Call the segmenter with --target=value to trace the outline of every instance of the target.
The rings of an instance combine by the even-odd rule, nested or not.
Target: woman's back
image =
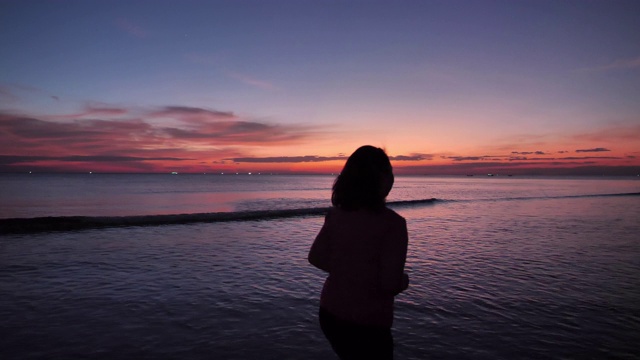
[[[316,240],[316,252],[321,255],[329,273],[321,297],[321,306],[343,319],[363,324],[391,326],[393,315],[393,297],[402,290],[402,278],[407,246],[406,222],[403,218],[390,209],[384,208],[378,211],[362,210],[349,211],[333,208],[327,216],[323,227]]]

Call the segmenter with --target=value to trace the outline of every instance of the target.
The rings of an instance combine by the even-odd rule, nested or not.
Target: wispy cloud
[[[87,118],[94,117],[118,117],[127,114],[130,110],[126,108],[122,107],[114,107],[103,105],[87,105],[84,109],[76,113],[59,115],[55,115],[43,116],[42,119],[47,120],[65,120]]]
[[[137,38],[143,39],[149,36],[149,32],[143,28],[139,25],[134,23],[127,19],[123,18],[118,18],[115,22],[116,27],[125,32]]]
[[[509,158],[509,161],[517,161],[521,160],[534,161],[547,161],[554,160],[557,158],[549,157],[528,157],[524,156],[526,157],[515,157]]]
[[[429,154],[419,154],[415,154],[390,156],[390,160],[393,161],[416,161],[429,160],[433,160],[434,156],[435,155]]]
[[[226,75],[241,82],[250,86],[264,90],[277,90],[277,87],[271,83],[248,75],[236,72],[228,71],[227,70]]]
[[[599,148],[583,149],[579,149],[575,150],[576,153],[580,153],[597,152],[605,152],[612,151],[606,148],[598,147]]]
[[[5,83],[0,85],[0,101],[10,103],[23,101],[26,97],[39,96],[45,97],[57,101],[61,101],[61,98],[58,96],[47,92],[47,91],[37,87],[19,84],[9,84]]]
[[[510,152],[513,154],[520,155],[528,155],[532,154],[539,155],[545,155],[545,152],[543,151],[519,151],[521,152],[515,151]]]
[[[587,156],[565,157],[535,157],[519,156],[515,156],[508,159],[510,161],[540,161],[563,160],[579,160],[594,159],[603,160],[622,159],[621,157],[611,156]],[[593,151],[584,150],[580,151],[575,152],[600,152],[598,151]],[[597,150],[596,148],[591,150]],[[609,151],[605,149],[604,151]]]
[[[589,159],[594,160],[592,159],[603,160],[608,160],[621,159],[621,157],[617,157],[595,156],[587,156],[583,157],[563,157],[558,159],[563,160],[585,160]]]
[[[640,68],[640,56],[630,59],[618,59],[611,62],[607,64],[597,66],[581,68],[577,71],[586,72],[599,72],[613,70],[629,69],[633,69]]]
[[[448,159],[458,162],[461,161],[478,161],[485,160],[485,157],[481,156],[449,156],[445,158]]]
[[[102,106],[87,106],[82,111],[64,116],[31,116],[0,111],[0,153],[3,165],[44,162],[132,163],[136,162],[197,161],[201,162],[224,157],[241,157],[239,151],[219,150],[230,147],[294,145],[318,136],[318,132],[314,127],[291,124],[285,125],[242,118],[230,112],[201,108],[181,106],[168,106],[149,110],[133,108]],[[165,118],[172,120],[168,126]]]
[[[179,106],[166,106],[164,107],[153,111],[148,114],[151,117],[166,117],[178,119],[185,121],[196,121],[194,122],[210,120],[212,121],[238,119],[238,117],[232,112],[207,109],[197,107]]]
[[[188,140],[182,143],[186,147],[194,142],[205,144],[261,145],[293,143],[313,135],[314,128],[298,125],[284,125],[241,119],[229,112],[178,106],[170,106],[140,114],[140,118],[93,119],[96,115],[115,116],[126,115],[130,110],[122,108],[89,108],[80,113],[67,115],[63,120],[59,115],[52,120],[0,112],[0,130],[18,140],[45,139],[63,139],[79,143],[84,143],[106,139],[120,143],[134,138],[142,145],[146,145]],[[170,117],[177,120],[177,126],[164,126],[153,121],[158,116]],[[1,149],[6,153],[9,149]]]
[[[223,65],[225,56],[221,54],[211,55],[205,55],[197,53],[188,53],[184,55],[184,59],[191,63],[210,67],[230,78],[257,89],[273,91],[275,90],[279,90],[279,88],[271,82],[258,78],[255,76],[232,70],[227,66]]]
[[[265,157],[243,157],[224,159],[238,163],[301,163],[316,162],[339,161],[345,161],[348,157],[343,154],[336,156],[319,156],[315,155],[295,156]],[[390,160],[393,162],[398,161],[412,161],[431,160],[434,155],[424,154],[413,154],[409,155],[402,155],[390,156]]]
[[[612,125],[601,128],[591,132],[587,132],[574,135],[572,138],[578,141],[600,142],[601,143],[607,142],[616,143],[623,141],[637,141],[640,137],[640,119],[634,119],[635,123]]]
[[[269,157],[243,157],[224,159],[238,163],[299,163],[318,162],[322,162],[340,160],[346,160],[346,157],[342,156],[329,157],[310,155],[304,156],[291,156]]]

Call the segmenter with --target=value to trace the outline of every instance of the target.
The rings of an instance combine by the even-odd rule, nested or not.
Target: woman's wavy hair
[[[393,183],[394,178],[391,164],[389,158],[383,149],[367,145],[359,148],[348,158],[343,169],[336,179],[333,185],[331,199],[333,206],[346,210],[355,210],[363,208],[371,210],[377,210],[384,208],[387,194]],[[386,176],[391,182],[389,189],[383,189],[383,183]]]

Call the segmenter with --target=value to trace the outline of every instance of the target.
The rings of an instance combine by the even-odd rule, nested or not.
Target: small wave
[[[57,231],[65,231],[111,227],[134,226],[151,226],[195,223],[240,221],[263,220],[324,215],[330,209],[326,207],[314,207],[310,208],[268,210],[183,214],[157,215],[125,216],[117,217],[68,216],[0,219],[0,234],[31,233]],[[425,199],[387,202],[390,207],[399,207],[428,204],[437,201],[433,199]]]
[[[640,192],[636,192],[634,193],[621,193],[603,194],[583,195],[575,195],[563,196],[566,197],[614,197],[635,196],[640,196]]]
[[[640,192],[635,193],[622,193],[600,194],[591,194],[569,195],[541,196],[519,197],[511,197],[501,198],[485,199],[469,200],[472,201],[507,201],[530,200],[536,200],[559,199],[582,198],[607,197],[621,197],[636,196],[640,196]]]
[[[328,211],[329,207],[312,207],[308,208],[268,210],[183,214],[157,215],[125,216],[118,217],[68,216],[25,218],[0,219],[0,234],[34,233],[56,231],[66,231],[112,227],[139,226],[152,226],[197,223],[264,220],[314,216],[322,216]],[[437,199],[433,198],[413,200],[392,201],[387,203],[388,207],[395,208],[424,205],[437,203],[473,201],[503,201],[549,199],[578,198],[640,196],[640,192],[634,193],[599,194],[587,195],[570,195],[535,197],[520,197],[470,200]]]

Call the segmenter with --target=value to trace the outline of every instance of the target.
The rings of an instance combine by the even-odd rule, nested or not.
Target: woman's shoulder
[[[363,210],[346,210],[335,207],[329,208],[326,218],[329,219],[335,219],[335,221],[341,221],[338,219],[353,219],[357,218],[365,221],[375,221],[382,224],[384,223],[389,224],[397,224],[399,225],[406,224],[406,219],[390,208],[385,207],[377,211]]]
[[[393,210],[387,207],[385,207],[382,213],[382,215],[386,217],[390,220],[396,222],[401,222],[406,223],[406,221],[404,217],[403,217]]]

